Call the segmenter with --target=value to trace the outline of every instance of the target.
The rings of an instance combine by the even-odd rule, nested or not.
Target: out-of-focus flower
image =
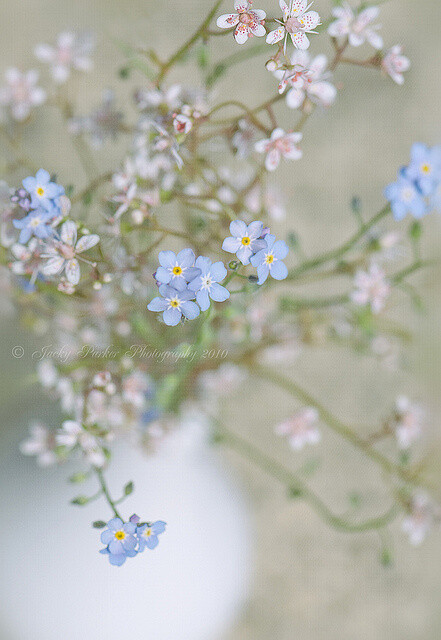
[[[320,15],[315,11],[306,11],[313,3],[308,4],[308,0],[291,0],[289,5],[283,0],[279,0],[279,5],[283,14],[283,20],[278,28],[268,33],[266,40],[267,44],[274,44],[285,38],[284,45],[286,49],[286,40],[289,34],[295,47],[299,49],[305,50],[311,45],[306,33],[318,33],[314,30],[320,23]]]
[[[413,181],[421,193],[425,196],[431,195],[439,184],[441,180],[441,146],[429,147],[421,143],[414,143],[411,149],[411,161],[408,167],[404,169],[403,174],[409,179]]]
[[[178,109],[182,104],[182,86],[178,84],[174,84],[165,89],[158,89],[154,88],[138,90],[135,95],[135,102],[140,110],[170,112]]]
[[[115,139],[122,128],[123,113],[117,110],[115,106],[115,95],[113,91],[108,89],[103,92],[103,97],[101,105],[88,116],[76,117],[70,120],[69,125],[71,133],[75,135],[88,134],[94,147],[101,147],[107,139]]]
[[[219,261],[213,264],[209,258],[201,256],[197,258],[195,265],[202,273],[189,283],[188,288],[196,293],[196,300],[202,311],[206,311],[210,305],[210,298],[217,302],[223,302],[230,297],[229,291],[223,286],[219,284],[227,276],[227,271],[223,263]]]
[[[266,153],[265,166],[268,171],[274,171],[278,166],[282,157],[291,160],[299,160],[302,156],[302,152],[296,144],[302,140],[302,133],[298,132],[285,133],[280,127],[273,130],[270,138],[261,140],[255,143],[255,149],[257,153]]]
[[[281,261],[287,256],[289,249],[284,241],[276,241],[275,235],[267,234],[264,239],[266,245],[264,249],[252,256],[250,260],[252,265],[257,268],[258,280],[259,285],[263,284],[267,279],[269,275],[276,280],[282,280],[286,278],[288,274],[287,266]]]
[[[182,113],[176,114],[173,120],[173,124],[174,130],[176,134],[186,134],[190,132],[193,127],[193,122],[192,118]]]
[[[278,71],[276,73],[277,77],[281,78],[279,89],[282,93],[286,86],[290,87],[286,97],[286,103],[291,108],[296,109],[302,106],[306,97],[315,103],[327,107],[331,105],[335,100],[337,95],[337,91],[335,87],[328,79],[328,75],[326,69],[328,62],[327,57],[323,54],[317,56],[311,59],[307,51],[299,51],[294,52],[291,58],[291,62],[294,68],[286,72]]]
[[[58,445],[71,449],[78,445],[80,447],[89,463],[94,466],[100,468],[104,466],[106,462],[106,457],[96,437],[84,429],[80,423],[72,420],[68,420],[63,422],[61,430],[56,435],[56,441]]]
[[[384,308],[386,300],[390,293],[390,285],[387,281],[384,271],[376,264],[372,263],[367,271],[360,270],[355,274],[354,283],[355,290],[351,293],[351,298],[354,303],[358,305],[365,305],[369,304],[373,313],[378,314]]]
[[[230,253],[235,253],[239,260],[245,265],[249,264],[251,256],[265,247],[266,245],[262,237],[264,228],[263,223],[259,221],[255,221],[248,225],[241,220],[235,220],[230,223],[230,230],[231,236],[224,239],[222,246],[223,250]]]
[[[139,544],[139,552],[142,553],[146,548],[153,549],[159,544],[158,536],[164,532],[167,524],[163,521],[154,521],[156,522],[137,525],[136,534]]]
[[[412,496],[411,502],[409,506],[409,512],[402,522],[402,531],[408,535],[410,544],[414,546],[418,546],[422,543],[440,515],[439,510],[426,493],[419,492]]]
[[[147,394],[152,388],[153,383],[152,382],[148,375],[141,371],[137,370],[124,377],[122,381],[122,396],[125,401],[140,409],[144,406]]]
[[[247,193],[245,200],[246,208],[252,213],[257,215],[264,211],[266,211],[270,217],[277,221],[283,221],[286,217],[286,204],[284,195],[280,187],[274,184],[266,184],[264,185],[257,185]]]
[[[407,71],[410,67],[410,60],[402,54],[402,46],[396,45],[386,51],[382,59],[381,66],[385,73],[391,77],[393,81],[400,85],[404,84],[404,78],[403,73]]]
[[[390,203],[395,220],[401,220],[409,213],[417,219],[423,217],[428,211],[427,205],[420,190],[417,187],[412,180],[401,174],[398,177],[397,181],[388,185],[385,189],[384,194],[386,198]]]
[[[30,425],[30,437],[22,442],[20,445],[20,450],[22,454],[30,456],[36,456],[37,464],[42,467],[51,466],[57,462],[57,456],[55,452],[56,443],[54,435],[51,431],[44,426],[38,423]]]
[[[42,105],[46,99],[46,92],[41,88],[37,86],[39,75],[37,71],[33,70],[23,73],[15,68],[11,68],[6,71],[5,75],[6,85],[0,88],[0,106],[4,106],[9,109],[13,119],[19,121],[23,121],[27,119],[31,113],[32,107]]]
[[[137,192],[137,186],[136,182],[132,182],[128,187],[128,188],[112,198],[112,201],[119,205],[113,217],[114,220],[118,220],[129,208],[132,204]]]
[[[34,51],[35,55],[40,61],[51,65],[51,73],[54,80],[57,84],[61,84],[67,81],[71,73],[71,69],[82,71],[89,71],[92,67],[92,62],[90,58],[95,46],[95,40],[92,34],[88,33],[61,32],[57,38],[56,45],[41,44],[37,45]]]
[[[99,236],[95,234],[83,235],[77,242],[77,226],[75,222],[71,221],[67,221],[62,224],[60,231],[60,240],[54,240],[52,245],[46,245],[42,257],[48,259],[46,263],[42,268],[42,273],[47,276],[51,276],[59,274],[64,270],[67,281],[73,285],[77,285],[80,279],[80,268],[77,255],[95,246],[99,241]]]
[[[200,270],[195,267],[195,254],[191,249],[187,248],[180,251],[177,255],[171,250],[159,252],[158,257],[161,266],[156,270],[155,279],[162,284],[167,284],[178,290],[183,290],[187,288],[187,283],[200,275]]]
[[[366,41],[376,49],[381,49],[383,46],[383,40],[377,31],[381,26],[371,24],[379,16],[379,8],[376,6],[370,6],[356,14],[347,2],[342,2],[342,5],[332,8],[332,14],[337,20],[331,23],[328,29],[328,33],[333,37],[338,38],[344,36],[348,37],[350,45],[356,47],[365,43]]]
[[[19,239],[20,244],[26,244],[32,236],[42,239],[46,239],[53,235],[54,231],[51,225],[52,215],[49,211],[41,209],[29,211],[29,214],[20,220],[14,219],[13,222],[14,227],[20,230]]]
[[[266,12],[262,10],[252,9],[252,2],[245,0],[235,0],[234,5],[236,13],[226,14],[219,16],[216,23],[219,28],[228,29],[237,26],[234,32],[234,38],[238,44],[244,44],[250,38],[254,36],[261,37],[265,35],[266,31],[264,25],[264,20],[266,16]]]
[[[147,307],[150,311],[159,312],[163,312],[163,319],[165,323],[170,326],[176,326],[184,315],[188,319],[194,319],[199,315],[200,310],[196,303],[191,301],[195,298],[194,292],[187,290],[177,290],[163,283],[159,288],[159,292],[162,297],[156,297],[149,303]]]
[[[238,158],[244,159],[248,157],[253,149],[255,136],[256,136],[256,129],[247,119],[243,118],[237,122],[237,130],[234,134],[231,140],[231,144],[236,151]]]
[[[405,396],[399,396],[396,401],[394,414],[391,422],[391,426],[394,430],[397,441],[398,447],[403,450],[407,450],[421,435],[424,416],[424,412],[421,406],[412,402]]]
[[[305,407],[299,411],[287,420],[279,424],[275,429],[276,434],[287,438],[290,445],[294,450],[299,450],[303,448],[305,444],[316,444],[321,440],[321,435],[317,425],[319,417],[318,411],[312,407]]]

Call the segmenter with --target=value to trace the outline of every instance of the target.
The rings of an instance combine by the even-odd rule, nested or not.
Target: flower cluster
[[[106,545],[104,549],[100,550],[100,553],[108,556],[110,564],[117,566],[121,566],[125,562],[127,558],[131,558],[142,552],[147,548],[152,550],[158,545],[159,541],[158,536],[165,531],[166,525],[165,521],[156,521],[152,523],[140,523],[139,516],[133,515],[125,524],[118,516],[112,519],[107,523],[107,527],[101,534],[101,542]]]
[[[385,190],[385,196],[390,203],[393,214],[396,220],[402,220],[408,213],[418,219],[433,210],[441,211],[441,146],[429,147],[421,143],[415,143],[411,150],[411,160],[409,165],[399,170],[397,181],[388,185]]]

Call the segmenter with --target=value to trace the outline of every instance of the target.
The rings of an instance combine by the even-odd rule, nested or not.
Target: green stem
[[[116,507],[116,503],[112,499],[106,484],[102,470],[98,468],[94,468],[99,481],[103,495],[105,496],[107,502],[114,513],[115,517],[119,518],[123,520]]]
[[[308,486],[300,477],[284,467],[275,460],[255,447],[255,446],[231,431],[223,427],[218,427],[218,434],[220,442],[226,444],[286,486],[292,495],[305,499],[325,522],[331,526],[344,532],[353,533],[383,528],[395,518],[398,512],[397,505],[393,505],[389,510],[380,516],[357,523],[352,523],[334,514],[317,494],[311,490]]]

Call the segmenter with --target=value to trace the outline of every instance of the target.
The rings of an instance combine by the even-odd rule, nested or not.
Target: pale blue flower
[[[384,193],[387,200],[389,200],[395,220],[401,220],[409,213],[416,218],[420,218],[427,213],[427,206],[421,192],[414,182],[401,173],[398,177],[397,181],[388,185],[385,189]]]
[[[19,242],[21,244],[26,244],[31,237],[34,236],[41,239],[45,239],[53,235],[53,228],[49,225],[53,217],[51,213],[43,209],[37,209],[29,212],[27,216],[19,220],[15,219],[12,221],[15,228],[20,229]]]
[[[190,320],[195,318],[199,315],[200,310],[196,303],[191,301],[195,298],[194,292],[188,290],[180,291],[165,284],[159,286],[159,292],[162,297],[156,297],[149,303],[147,308],[152,311],[159,312],[163,312],[163,319],[165,323],[170,326],[174,326],[179,323],[183,315]]]
[[[261,250],[265,247],[265,242],[261,237],[264,230],[264,226],[262,222],[256,220],[247,226],[246,223],[240,220],[231,221],[230,228],[231,237],[227,237],[223,242],[222,249],[227,252],[231,253],[235,253],[238,258],[244,265],[249,264],[251,256]]]
[[[101,542],[107,546],[110,555],[118,556],[129,553],[130,555],[136,549],[137,543],[137,539],[135,535],[136,531],[136,524],[129,522],[124,524],[120,518],[116,517],[107,522],[107,529],[101,533]]]
[[[403,173],[405,177],[414,182],[423,195],[431,195],[435,190],[441,179],[441,146],[436,146],[431,148],[421,143],[416,143],[412,146],[411,153],[411,161],[408,167],[404,169]]]
[[[31,176],[26,178],[22,181],[23,186],[31,196],[31,206],[34,208],[41,208],[53,212],[54,208],[58,208],[58,198],[64,194],[64,188],[54,182],[51,182],[50,173],[43,169],[37,170],[36,177]]]
[[[265,237],[265,248],[254,255],[251,259],[251,263],[257,270],[259,286],[264,283],[270,274],[275,280],[282,280],[286,278],[288,274],[288,270],[286,266],[282,261],[287,255],[289,250],[287,244],[282,241],[276,241],[275,236],[268,233]]]
[[[210,305],[210,298],[217,302],[223,302],[229,298],[230,294],[228,290],[223,286],[219,284],[227,276],[227,271],[223,263],[219,261],[213,264],[209,258],[201,256],[197,258],[195,265],[200,270],[200,274],[193,280],[189,283],[188,288],[192,291],[196,292],[196,300],[202,311],[206,311]]]
[[[125,550],[121,553],[114,554],[109,551],[109,547],[106,547],[100,551],[101,554],[108,555],[110,564],[117,566],[121,566],[125,562],[128,557],[132,557],[136,556],[138,552],[136,549],[132,550]]]
[[[139,544],[139,552],[142,553],[146,547],[150,549],[154,549],[158,545],[159,541],[158,536],[164,532],[167,524],[163,521],[157,521],[153,523],[148,523],[137,526],[137,530],[136,532]]]
[[[155,274],[155,279],[162,284],[168,284],[172,287],[178,290],[185,290],[187,287],[187,283],[200,274],[200,270],[194,267],[195,261],[195,254],[190,248],[181,250],[177,255],[172,251],[161,251],[158,256],[159,261],[161,266],[157,270]]]

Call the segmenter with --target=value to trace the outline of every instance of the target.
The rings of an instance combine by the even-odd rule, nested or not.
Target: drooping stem
[[[112,510],[114,514],[114,516],[123,520],[116,507],[116,503],[113,500],[111,496],[104,478],[104,475],[101,469],[95,467],[95,472],[99,481],[103,495],[104,495],[108,504]]]
[[[265,453],[246,440],[222,426],[217,426],[217,440],[230,447],[286,486],[292,495],[306,500],[322,519],[331,526],[342,531],[350,533],[361,532],[383,528],[395,518],[398,512],[397,504],[392,505],[384,514],[358,523],[352,523],[341,517],[334,514],[320,497],[313,491],[308,486],[298,475],[289,470]]]

